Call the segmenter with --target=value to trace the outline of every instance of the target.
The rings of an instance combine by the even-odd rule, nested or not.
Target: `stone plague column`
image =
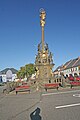
[[[40,19],[41,33],[42,33],[41,37],[41,41],[38,45],[38,54],[36,56],[35,62],[36,76],[36,80],[39,88],[41,84],[43,84],[51,82],[52,76],[52,69],[54,65],[53,63],[52,54],[49,50],[48,45],[49,44],[45,43],[44,38],[44,31],[45,23],[46,13],[44,9],[40,9]]]

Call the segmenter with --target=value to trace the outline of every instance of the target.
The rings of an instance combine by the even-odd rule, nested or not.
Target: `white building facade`
[[[62,74],[63,72],[64,76],[69,76],[71,73],[74,77],[75,74],[79,76],[80,76],[80,57],[77,58],[72,60],[71,60],[67,62],[63,65],[58,67],[54,72],[53,74],[56,75],[54,74],[60,75],[61,72]]]
[[[0,72],[0,76],[2,76],[2,82],[13,81],[17,78],[17,70],[13,68],[8,68],[4,69],[4,70]]]

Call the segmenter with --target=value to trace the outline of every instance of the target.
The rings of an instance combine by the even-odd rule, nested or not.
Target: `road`
[[[79,120],[80,118],[80,110],[79,112],[80,108],[80,97],[75,97],[72,95],[79,94],[80,92],[80,91],[77,91],[73,92],[75,91],[71,92],[73,91],[67,92],[68,91],[64,92],[59,92],[58,94],[46,95],[46,96],[44,95],[42,104],[43,116],[43,120]]]
[[[17,95],[13,92],[7,95],[3,95],[3,96],[1,99],[2,93],[0,93],[0,120],[79,120],[80,118],[80,95],[77,94],[80,94],[80,90],[71,89],[73,90],[71,90],[61,90],[57,91],[57,90],[50,91],[46,93],[47,92],[36,92],[28,94],[29,93],[20,93]]]

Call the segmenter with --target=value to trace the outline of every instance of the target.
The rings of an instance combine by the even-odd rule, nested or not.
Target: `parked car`
[[[76,79],[78,82],[80,80],[80,76],[77,76]]]
[[[70,81],[74,81],[74,78],[71,73],[68,78]]]

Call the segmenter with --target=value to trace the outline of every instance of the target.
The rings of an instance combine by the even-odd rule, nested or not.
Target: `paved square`
[[[58,90],[60,91],[55,90],[51,91],[51,94],[50,91],[46,93],[47,92],[38,92],[27,94],[29,93],[20,93],[17,95],[13,92],[7,95],[2,94],[2,89],[0,86],[0,120],[79,120],[80,118],[80,97],[75,97],[76,94],[80,94],[80,90],[78,89],[79,90],[72,89],[74,90]]]

